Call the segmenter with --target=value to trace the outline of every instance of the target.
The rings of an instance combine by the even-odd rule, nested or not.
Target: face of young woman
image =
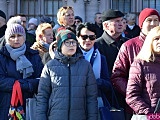
[[[77,47],[77,41],[73,40],[74,39],[70,39],[68,40],[67,40],[62,43],[61,50],[62,54],[64,54],[66,56],[71,56],[75,54]]]
[[[160,54],[160,36],[156,36],[158,37],[155,37],[152,43],[153,51],[154,53],[159,54]]]
[[[83,50],[88,51],[92,48],[95,42],[96,38],[95,33],[91,31],[90,31],[86,28],[82,28],[80,34],[81,35],[77,38],[80,45]]]
[[[25,40],[23,36],[24,35],[17,34],[13,34],[9,39],[9,43],[12,48],[18,48],[22,46],[24,44]]]

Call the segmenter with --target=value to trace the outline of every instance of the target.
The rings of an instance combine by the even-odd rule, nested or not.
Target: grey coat
[[[91,66],[90,63],[83,59],[81,55],[76,55],[73,57],[68,58],[62,55],[58,52],[56,52],[55,55],[55,59],[53,59],[46,64],[42,72],[41,77],[39,84],[37,99],[37,120],[91,120],[97,120],[97,114],[98,110],[97,105],[97,86],[94,74]]]

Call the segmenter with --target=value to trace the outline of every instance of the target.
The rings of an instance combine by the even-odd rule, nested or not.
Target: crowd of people
[[[15,81],[18,81],[22,90],[23,100],[23,108],[25,113],[26,101],[27,98],[32,98],[36,93],[37,103],[36,114],[37,120],[101,120],[99,109],[104,101],[103,97],[107,98],[109,103],[113,102],[112,93],[114,91],[120,107],[124,109],[125,120],[131,120],[133,114],[146,115],[154,112],[160,96],[159,90],[160,84],[159,78],[160,58],[160,29],[159,25],[160,21],[160,16],[157,10],[152,8],[146,8],[142,10],[138,16],[132,13],[125,14],[118,10],[109,9],[101,13],[95,13],[94,23],[86,22],[79,16],[75,16],[73,7],[69,6],[64,6],[59,9],[57,13],[57,19],[58,25],[55,25],[53,21],[48,17],[44,15],[40,20],[39,24],[37,18],[31,18],[28,22],[28,27],[26,23],[28,18],[23,14],[18,14],[10,17],[8,21],[4,12],[0,9],[0,115],[2,120],[8,120],[13,116],[8,116],[10,108],[12,93]],[[138,18],[138,25],[136,22],[136,18]],[[112,108],[116,106],[113,103]]]

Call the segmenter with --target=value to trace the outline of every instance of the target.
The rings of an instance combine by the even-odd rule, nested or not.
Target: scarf
[[[51,45],[41,40],[39,41],[42,46],[48,51],[49,51],[49,46]]]
[[[101,66],[101,56],[97,48],[95,51],[93,46],[88,52],[87,50],[87,52],[81,49],[86,60],[90,62],[91,62],[91,59],[94,59],[93,65],[92,66],[94,74],[96,78],[96,79],[100,78]]]
[[[28,60],[24,54],[26,50],[26,46],[24,43],[21,47],[14,49],[8,44],[7,44],[5,45],[7,50],[10,54],[10,57],[14,60],[16,61],[16,67],[17,71],[20,71],[18,72],[23,73],[23,79],[27,78],[27,77],[31,76],[34,71],[32,67],[32,65],[29,60]]]

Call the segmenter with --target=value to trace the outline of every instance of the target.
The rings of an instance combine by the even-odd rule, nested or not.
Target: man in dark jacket
[[[122,22],[124,14],[120,11],[118,11],[110,9],[111,10],[105,11],[102,14],[102,22],[104,31],[101,37],[97,39],[96,43],[98,46],[98,50],[99,48],[100,53],[106,57],[106,59],[108,66],[109,76],[111,76],[111,74],[114,62],[116,58],[121,45],[127,40],[121,36],[121,35],[123,31],[123,24]]]
[[[102,37],[101,36],[103,33],[102,18],[101,15],[103,15],[99,12],[95,14],[95,19],[93,20],[95,20],[96,34],[96,38]]]
[[[132,63],[135,57],[136,57],[140,50],[146,37],[146,36],[151,29],[159,25],[159,19],[160,17],[157,11],[157,10],[150,8],[144,8],[146,9],[142,10],[139,16],[139,27],[141,28],[141,32],[139,36],[131,39],[126,42],[122,45],[115,62],[114,65],[112,73],[111,80],[115,88],[119,93],[120,95],[124,97],[124,99],[121,104],[126,105],[125,102],[126,91],[128,79],[130,66]],[[133,112],[132,111],[127,105],[126,107],[126,111],[128,114],[126,120],[130,120]]]

